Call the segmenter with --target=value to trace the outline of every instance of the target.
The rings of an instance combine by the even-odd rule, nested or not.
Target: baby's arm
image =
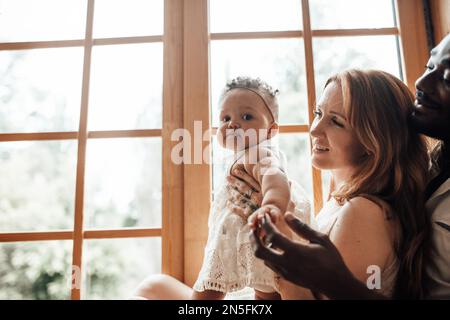
[[[275,156],[269,149],[261,148],[258,153],[258,158],[256,163],[245,161],[244,166],[245,170],[257,180],[260,184],[263,198],[262,200],[261,207],[273,205],[278,208],[281,213],[285,213],[289,204],[290,198],[290,189],[289,182],[285,174],[282,170],[279,158]]]

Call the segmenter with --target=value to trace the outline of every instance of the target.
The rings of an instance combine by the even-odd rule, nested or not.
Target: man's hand
[[[309,289],[316,293],[321,292],[330,298],[343,299],[356,299],[360,298],[364,299],[383,298],[376,293],[371,291],[355,278],[345,264],[338,250],[326,235],[311,229],[290,213],[286,213],[285,219],[289,227],[299,236],[309,241],[309,245],[291,240],[284,236],[271,221],[270,217],[266,215],[262,221],[262,229],[264,233],[264,241],[270,245],[266,246],[261,241],[260,228],[256,228],[251,237],[254,250],[256,257],[264,260],[266,265],[282,277],[295,284]]]

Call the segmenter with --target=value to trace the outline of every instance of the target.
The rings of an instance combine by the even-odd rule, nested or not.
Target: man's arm
[[[269,238],[272,248],[267,248],[260,239],[258,230],[254,230],[251,237],[254,251],[257,257],[264,260],[265,264],[285,279],[297,285],[308,288],[317,293],[321,293],[332,299],[356,299],[379,300],[387,298],[373,290],[368,289],[365,285],[354,276],[345,263],[338,250],[326,235],[312,229],[290,213],[286,213],[285,219],[290,228],[299,236],[309,241],[308,244],[289,239],[282,234],[268,218],[264,219],[263,228],[267,238]]]

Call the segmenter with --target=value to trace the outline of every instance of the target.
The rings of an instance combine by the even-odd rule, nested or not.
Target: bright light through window
[[[0,0],[0,42],[36,41],[53,40],[60,40],[83,39],[85,33],[87,0],[16,0]]]

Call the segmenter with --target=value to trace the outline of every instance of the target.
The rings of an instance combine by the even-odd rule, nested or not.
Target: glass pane
[[[162,153],[161,138],[108,139],[89,140],[87,147],[85,197],[85,225],[95,228],[142,227],[161,227]]]
[[[47,40],[59,40],[80,39],[84,38],[85,34],[87,0],[67,0],[63,1],[59,0],[2,0],[0,3],[0,42],[40,41]]]
[[[229,32],[271,31],[301,30],[302,25],[302,21],[301,0],[247,0],[243,1],[239,0],[210,0],[210,27],[212,33]]]
[[[71,279],[72,241],[47,241],[45,242],[0,243],[0,300],[27,299],[35,300],[60,299],[70,299]]]
[[[259,77],[281,92],[278,96],[280,108],[279,113],[279,123],[307,123],[307,104],[306,81],[304,66],[304,52],[302,39],[268,39],[266,40],[249,40],[211,41],[211,63],[212,121],[214,127],[219,125],[219,99],[226,82],[238,76],[244,76]]]
[[[395,19],[394,6],[392,0],[309,0],[310,7],[311,23],[312,29],[331,29],[354,28],[372,28],[395,27]]]
[[[93,47],[92,70],[90,97],[89,119],[88,124],[90,130],[142,129],[155,128],[162,128],[162,99],[163,47],[161,43],[151,44],[121,45]]]
[[[96,0],[95,3],[93,37],[98,38],[138,36],[159,35],[163,35],[164,1],[162,0]]]
[[[0,51],[0,101],[0,132],[28,132],[51,131],[76,131],[78,127],[80,107],[82,74],[83,52],[82,48],[62,48],[58,49],[23,50],[17,51]]]
[[[361,37],[353,37],[317,38],[313,39],[314,60],[317,100],[323,89],[324,85],[327,79],[332,75],[340,71],[351,68],[372,69],[378,69],[383,70],[401,78],[401,73],[398,49],[396,36],[363,36]]]
[[[152,274],[161,273],[161,238],[133,238],[129,239],[117,239],[85,240],[85,264],[86,280],[82,290],[83,299],[126,299],[130,297],[140,282],[148,276]]]
[[[38,142],[0,142],[0,202],[0,231],[40,230],[57,229],[71,229],[73,225],[73,217],[75,192],[76,156],[77,141],[40,141]]]
[[[289,179],[296,182],[306,191],[308,198],[311,202],[311,207],[313,207],[312,175],[310,151],[308,134],[304,133],[305,134],[281,134],[278,136],[280,149],[285,153],[288,164],[287,172]]]

